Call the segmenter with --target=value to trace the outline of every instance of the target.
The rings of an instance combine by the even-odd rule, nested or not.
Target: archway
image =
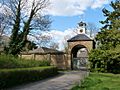
[[[87,48],[83,45],[77,44],[79,45],[74,46],[71,51],[71,69],[73,70],[86,69],[86,67],[88,59],[88,52]]]
[[[71,38],[67,40],[68,44],[68,61],[67,59],[68,64],[66,68],[71,69],[79,69],[86,66],[86,64],[88,57],[88,52],[89,52],[93,49],[94,45],[94,40],[89,37],[86,33],[86,24],[84,22],[80,22],[79,24],[78,22],[78,29],[77,27],[78,34]]]

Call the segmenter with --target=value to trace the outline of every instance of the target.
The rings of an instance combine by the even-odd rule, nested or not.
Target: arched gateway
[[[86,35],[86,27],[85,29],[86,24],[82,22],[79,23],[78,33],[79,31],[78,35],[77,35],[73,37],[67,41],[68,43],[68,65],[69,63],[68,68],[73,69],[73,70],[86,68],[86,66],[88,59],[88,53],[89,53],[92,48],[93,50],[93,40],[89,37]]]

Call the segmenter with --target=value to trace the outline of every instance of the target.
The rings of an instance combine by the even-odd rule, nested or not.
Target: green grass
[[[77,85],[70,90],[120,90],[120,74],[114,74],[100,73],[90,73],[90,76],[88,77],[83,81],[82,81],[80,86],[78,85]]]
[[[17,68],[5,69],[0,69],[0,72],[4,71],[2,72],[11,71],[18,70],[16,71],[22,70],[26,70],[26,69],[30,70],[34,70],[39,69],[39,70],[51,68],[54,66],[44,66],[42,67],[34,67],[30,68],[32,67],[26,68]]]

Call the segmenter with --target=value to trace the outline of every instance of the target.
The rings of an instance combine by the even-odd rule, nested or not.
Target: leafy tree
[[[99,45],[101,49],[106,49],[104,50],[109,49],[112,47],[115,48],[117,44],[120,44],[120,1],[118,0],[114,1],[116,2],[111,2],[110,6],[113,8],[113,11],[110,11],[104,8],[103,10],[104,16],[107,18],[103,21],[99,21],[104,25],[101,29],[101,32],[98,33],[96,38],[97,42],[98,40],[102,46]]]
[[[44,16],[41,14],[42,10],[46,8],[48,6],[49,2],[49,0],[29,0],[31,1],[27,0],[7,0],[5,1],[3,0],[3,4],[2,4],[4,7],[6,13],[9,18],[9,22],[6,23],[11,27],[12,33],[10,39],[9,47],[6,47],[5,49],[6,53],[10,54],[15,55],[19,54],[23,49],[25,46],[27,42],[27,38],[29,37],[27,37],[34,29],[35,33],[41,33],[37,31],[44,31],[49,30],[49,27],[51,22],[48,16]]]
[[[120,67],[119,69],[120,65],[120,1],[118,0],[117,0],[114,2],[112,1],[110,5],[113,9],[113,11],[110,11],[104,8],[103,10],[104,16],[107,18],[103,21],[99,21],[104,25],[101,29],[101,32],[98,33],[96,37],[96,39],[98,42],[98,48],[92,51],[91,52],[89,58],[89,59],[91,63],[91,70],[94,71],[92,70],[103,72],[109,72],[116,73],[120,73]]]

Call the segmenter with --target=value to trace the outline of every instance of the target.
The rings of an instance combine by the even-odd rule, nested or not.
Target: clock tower
[[[86,34],[86,23],[85,23],[81,21],[82,22],[78,23],[78,27],[77,30],[78,34]]]

